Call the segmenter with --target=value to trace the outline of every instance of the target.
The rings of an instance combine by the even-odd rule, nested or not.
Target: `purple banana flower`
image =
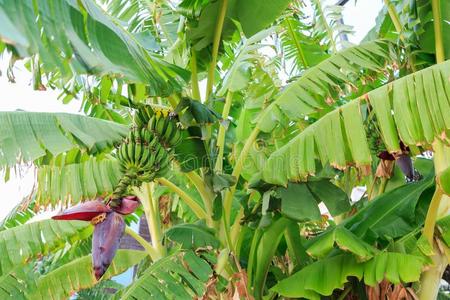
[[[140,204],[138,197],[132,196],[125,196],[114,206],[107,205],[101,198],[92,201],[88,201],[67,209],[60,213],[52,217],[52,219],[59,220],[74,220],[89,221],[95,226],[94,229],[92,244],[92,259],[94,274],[97,280],[101,278],[108,268],[112,261],[115,255],[125,228],[125,223],[122,215],[132,214]]]
[[[115,212],[106,213],[106,217],[104,221],[99,223],[95,226],[92,243],[92,259],[94,274],[97,280],[101,278],[108,268],[112,261],[118,248],[122,236],[125,229],[125,224],[122,216]]]
[[[118,204],[118,206],[111,208],[116,212],[125,215],[129,214],[135,211],[136,209],[140,204],[139,199],[135,196],[126,196],[121,199],[119,206]]]
[[[91,201],[87,201],[65,210],[59,214],[52,217],[52,219],[59,220],[73,220],[90,221],[94,218],[104,213],[107,213],[112,211],[102,200],[101,198]]]

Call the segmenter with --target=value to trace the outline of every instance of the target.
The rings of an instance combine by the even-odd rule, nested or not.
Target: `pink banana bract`
[[[52,219],[59,220],[74,220],[89,221],[95,226],[92,241],[92,259],[94,275],[97,281],[103,276],[111,263],[117,251],[122,236],[125,229],[125,223],[123,219],[123,215],[127,215],[133,213],[140,204],[139,199],[135,196],[125,196],[114,206],[107,205],[101,198],[92,201],[88,201],[67,209],[52,217]]]

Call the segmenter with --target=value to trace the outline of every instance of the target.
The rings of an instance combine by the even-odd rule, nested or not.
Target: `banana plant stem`
[[[148,197],[148,201],[150,205],[150,215],[147,220],[149,225],[150,232],[152,235],[152,240],[155,239],[154,246],[161,258],[166,255],[166,249],[162,243],[162,232],[160,215],[159,210],[159,199],[153,197],[153,183],[149,183],[144,185],[144,189]]]
[[[149,255],[151,257],[152,261],[154,261],[158,259],[158,255],[157,251],[153,248],[151,244],[148,242],[136,232],[133,230],[128,226],[126,226],[125,229],[125,233],[126,233],[135,239],[145,250]]]
[[[212,52],[212,57],[208,72],[208,77],[206,89],[206,99],[207,101],[213,89],[214,83],[214,74],[217,62],[217,58],[223,27],[228,5],[228,0],[221,0],[220,8],[215,29]]]
[[[399,35],[400,40],[404,42],[405,40],[405,35],[404,37],[402,26],[398,15],[393,4],[389,1],[391,0],[384,0],[386,7],[387,5],[389,15],[393,23],[395,28]],[[409,63],[413,72],[416,72],[415,59],[415,57],[411,54],[409,49],[406,49],[408,58],[409,58]]]
[[[218,132],[217,142],[217,146],[219,150],[219,151],[215,166],[215,170],[218,172],[222,172],[223,168],[223,159],[225,140],[226,126],[222,124],[220,124],[219,133]],[[222,113],[222,119],[223,121],[227,120],[232,102],[233,94],[233,92],[229,91],[228,91],[226,96],[225,103]]]
[[[198,77],[197,60],[196,53],[194,49],[191,49],[191,56],[190,63],[191,75],[192,95],[193,99],[201,101],[201,97],[200,94]]]
[[[398,15],[393,5],[390,1],[391,0],[384,0],[385,5],[387,6],[389,15],[393,23],[395,28],[399,35],[401,40],[403,41],[404,39],[404,37],[402,33],[402,26],[399,19]]]
[[[230,228],[227,218],[226,218],[224,214],[222,217],[223,232],[224,236],[221,237],[223,244],[227,246],[231,253],[234,253],[234,244],[231,239]]]
[[[241,225],[240,221],[241,219],[244,215],[244,209],[241,207],[236,216],[236,217],[235,221],[231,227],[231,236],[230,234],[232,244],[235,245],[236,245],[237,242],[239,237],[239,233],[241,232]]]
[[[436,299],[438,293],[440,280],[448,264],[448,259],[445,253],[440,250],[443,248],[436,245],[441,241],[435,241],[434,234],[436,221],[438,218],[441,202],[446,206],[450,199],[447,195],[445,195],[437,183],[436,189],[426,215],[425,223],[423,231],[423,235],[434,249],[434,254],[431,258],[433,262],[431,266],[421,274],[420,283],[420,289],[418,295],[420,300],[432,300]],[[450,147],[439,140],[435,140],[432,145],[433,146],[434,156],[435,173],[439,174],[444,170],[450,166]]]
[[[156,209],[155,203],[158,204],[158,202],[153,200],[152,193],[152,183],[144,183],[141,188],[135,188],[134,192],[138,196],[142,203],[148,224],[149,230],[151,236],[153,248],[156,250],[157,256],[155,259],[163,258],[166,254],[166,249],[162,243],[161,225],[159,213],[159,209]]]
[[[173,109],[175,109],[177,107],[179,100],[177,95],[175,94],[170,95],[168,98],[167,98],[169,102]]]
[[[188,178],[194,185],[202,198],[204,204],[205,210],[206,215],[211,216],[212,216],[213,212],[212,207],[213,205],[214,195],[210,189],[206,186],[202,178],[194,171],[190,171],[192,172],[185,173],[185,174]]]
[[[210,218],[199,204],[194,200],[185,192],[182,190],[177,186],[170,181],[165,178],[159,178],[158,177],[157,182],[165,186],[170,190],[180,196],[181,199],[189,206],[196,216],[200,219],[204,219],[208,220]]]
[[[439,185],[440,184],[436,184],[436,189],[429,207],[426,216],[423,234],[432,245],[433,240],[435,224],[438,217],[439,208],[442,200],[448,201],[448,196],[445,195]],[[450,147],[444,144],[443,142],[436,140],[433,144],[434,156],[433,161],[434,159],[435,170],[436,174],[438,174],[450,166]]]
[[[347,286],[341,294],[337,299],[338,300],[344,300],[345,298],[351,290],[352,287],[351,286]]]
[[[384,193],[389,179],[386,177],[382,177],[381,180],[378,192],[378,196]]]
[[[254,233],[251,244],[250,248],[248,264],[247,269],[247,289],[251,291],[252,290],[252,286],[254,263],[256,255],[256,250],[260,239],[262,235],[262,230],[258,228],[257,228]]]
[[[370,201],[373,199],[373,192],[375,188],[377,177],[374,175],[373,174],[373,178],[369,187],[368,188],[367,194],[369,202]]]
[[[225,276],[223,277],[227,278],[229,274],[226,273],[225,270],[229,260],[229,249],[225,248],[222,250],[221,250],[218,256],[217,263],[215,267],[215,272],[220,275]]]
[[[439,186],[436,186],[436,189],[431,201],[430,205],[428,209],[425,221],[423,232],[423,234],[427,239],[430,244],[433,244],[434,228],[435,228],[436,220],[440,203],[440,201],[443,195],[443,193]]]
[[[232,174],[236,179],[236,184],[229,188],[225,194],[224,201],[224,213],[226,218],[230,219],[231,213],[232,202],[234,194],[236,190],[236,185],[242,171],[243,166],[249,152],[260,131],[259,127],[257,125],[251,133],[246,142],[238,158],[234,167]]]
[[[436,62],[439,63],[443,62],[445,59],[443,41],[441,25],[440,1],[441,0],[432,0],[432,9],[434,22],[435,40]]]

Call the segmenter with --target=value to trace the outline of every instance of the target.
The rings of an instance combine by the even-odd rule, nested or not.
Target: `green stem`
[[[338,300],[344,300],[345,298],[351,290],[351,286],[349,284],[349,287],[348,285],[337,299]]]
[[[420,300],[432,300],[436,299],[439,288],[440,280],[448,264],[448,260],[446,254],[441,251],[434,239],[435,224],[439,214],[439,210],[442,202],[444,207],[446,207],[450,198],[443,193],[438,184],[429,207],[425,221],[423,235],[434,248],[434,254],[431,258],[433,263],[428,269],[421,274],[420,285],[420,289],[418,295]],[[433,143],[435,173],[439,174],[444,170],[450,166],[450,147],[436,139]]]
[[[247,269],[247,289],[252,292],[252,283],[254,270],[254,265],[256,256],[256,252],[258,244],[263,233],[261,229],[257,228],[253,236],[251,244],[249,253],[249,257]]]
[[[227,219],[230,220],[232,203],[233,197],[236,190],[236,185],[242,171],[243,165],[249,151],[260,131],[258,124],[253,130],[250,135],[247,139],[235,165],[232,174],[236,179],[236,184],[229,188],[225,194],[224,203],[224,213]]]
[[[403,41],[404,41],[404,37],[402,33],[402,26],[400,22],[399,18],[394,6],[393,5],[390,1],[391,0],[384,0],[386,7],[387,5],[389,15],[393,23],[396,30],[399,34],[400,39]]]
[[[439,291],[440,281],[445,270],[448,264],[448,259],[444,252],[442,254],[440,247],[433,241],[433,250],[435,254],[431,257],[432,261],[432,265],[424,272],[421,274],[420,285],[420,289],[417,294],[419,300],[436,300]]]
[[[225,248],[226,249],[221,250],[219,254],[217,259],[217,263],[215,267],[215,272],[220,275],[221,275],[226,278],[230,275],[225,272],[225,267],[226,267],[228,263],[229,253],[229,249]]]
[[[212,92],[212,90],[214,83],[214,74],[216,66],[218,53],[222,32],[224,22],[228,4],[228,0],[221,0],[221,3],[214,34],[212,54],[212,57],[208,72],[208,77],[206,91],[206,101]]]
[[[307,253],[307,251],[302,242],[302,238],[300,234],[299,226],[296,222],[292,222],[285,228],[284,235],[289,253],[293,264],[293,269],[290,270],[291,273],[304,267],[310,262],[310,257]]]
[[[394,5],[389,1],[391,0],[384,0],[386,7],[387,5],[389,15],[393,23],[395,28],[399,35],[400,40],[404,42],[405,38],[403,32],[403,28],[399,19],[399,17],[396,11]],[[408,47],[406,51],[409,58],[409,64],[413,72],[416,72],[415,59],[415,58]]]
[[[387,183],[389,179],[386,177],[382,177],[381,180],[378,192],[378,196],[384,193],[387,185]]]
[[[241,219],[244,215],[244,209],[241,207],[236,216],[236,217],[235,221],[231,227],[230,234],[230,239],[232,244],[235,246],[238,240],[239,234],[241,231],[241,225],[240,221]],[[237,252],[237,251],[235,248],[234,250]]]
[[[199,87],[198,73],[197,64],[197,60],[196,53],[194,49],[191,49],[190,70],[191,68],[191,81],[192,95],[193,99],[201,101],[201,99]]]
[[[226,215],[222,215],[222,227],[223,231],[221,233],[221,240],[223,244],[227,246],[230,252],[230,253],[234,253],[234,244],[231,239],[230,229],[229,222],[225,216]]]
[[[215,170],[220,173],[223,171],[223,159],[225,140],[226,127],[222,124],[220,124],[219,133],[218,132],[217,142],[217,146],[219,150],[219,151],[215,166]],[[231,105],[232,104],[233,92],[229,91],[228,91],[226,96],[225,103],[222,113],[222,120],[227,120],[228,118]]]
[[[373,198],[373,194],[374,188],[376,184],[377,177],[374,175],[372,175],[373,179],[372,179],[369,187],[368,188],[367,193],[368,201],[371,201]]]
[[[151,258],[154,261],[158,259],[158,255],[157,251],[153,248],[151,244],[148,242],[142,237],[128,226],[126,226],[125,229],[125,233],[126,233],[132,237],[144,248]]]
[[[429,207],[426,216],[423,234],[431,244],[433,243],[435,223],[438,218],[440,205],[443,200],[447,202],[449,198],[443,192],[439,185],[436,185],[436,189]],[[434,157],[435,173],[439,174],[450,166],[450,147],[446,145],[442,142],[436,139],[432,144],[434,152]]]
[[[185,192],[178,187],[174,184],[165,178],[159,178],[158,177],[157,182],[165,186],[170,190],[180,196],[180,197],[189,207],[199,219],[205,219],[207,220],[211,217],[206,214],[206,213],[202,207]]]
[[[426,237],[431,246],[433,243],[434,231],[437,217],[441,199],[442,199],[443,193],[439,186],[436,186],[435,192],[433,196],[429,207],[427,213],[424,226],[423,233],[424,237]]]
[[[158,255],[154,259],[156,260],[163,258],[166,254],[166,249],[162,243],[161,221],[160,219],[158,203],[157,199],[154,200],[152,196],[152,183],[144,183],[141,188],[135,188],[134,192],[139,198],[143,206],[146,217],[148,224],[149,230],[151,237],[153,247]]]
[[[212,216],[213,212],[212,206],[213,206],[214,195],[210,189],[206,186],[204,180],[194,171],[192,171],[184,174],[187,176],[187,177],[194,185],[202,198],[205,207],[206,213],[208,216]]]
[[[445,59],[442,32],[441,25],[440,0],[432,0],[432,9],[434,22],[435,40],[436,62],[439,63],[443,62]]]
[[[172,107],[174,109],[176,108],[179,102],[179,98],[178,95],[174,94],[171,95],[167,98],[169,102],[169,103]]]

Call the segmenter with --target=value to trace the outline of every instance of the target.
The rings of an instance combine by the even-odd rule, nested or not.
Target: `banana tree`
[[[435,299],[439,289],[439,282],[448,263],[449,137],[450,94],[449,33],[450,10],[446,1],[386,1],[376,24],[360,45],[350,45],[345,38],[352,30],[342,22],[342,5],[326,6],[322,1],[190,0],[177,1],[67,0],[14,1],[0,0],[0,49],[11,56],[11,64],[22,58],[31,73],[35,89],[51,88],[60,90],[63,103],[82,98],[82,115],[23,112],[0,112],[0,167],[8,172],[18,164],[33,163],[37,169],[35,191],[1,223],[0,242],[6,254],[0,261],[0,291],[5,297],[66,299],[78,292],[108,298],[108,279],[136,265],[131,285],[116,286],[119,299],[194,299],[238,298],[375,299],[382,297]],[[147,220],[150,241],[129,227],[141,215]],[[37,211],[60,209],[51,220],[26,223]],[[141,245],[140,250],[121,249],[120,239],[126,233]],[[351,201],[352,192],[360,185],[367,188],[359,201]],[[431,152],[432,158],[416,157]]]

